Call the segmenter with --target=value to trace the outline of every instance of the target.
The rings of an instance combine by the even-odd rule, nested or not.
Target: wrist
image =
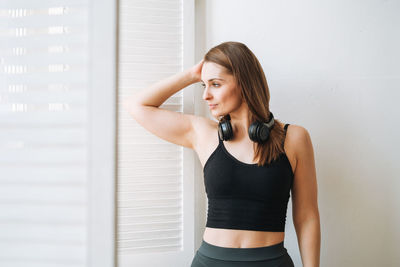
[[[192,69],[188,69],[183,72],[184,74],[185,79],[191,84],[199,82],[201,80],[190,70]]]

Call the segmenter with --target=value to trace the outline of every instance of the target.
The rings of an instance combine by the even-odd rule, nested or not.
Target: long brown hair
[[[242,43],[230,41],[224,42],[212,48],[204,55],[204,62],[212,62],[220,65],[226,69],[227,73],[234,76],[237,84],[241,90],[241,94],[249,109],[249,121],[251,123],[257,120],[264,122],[268,122],[270,115],[269,105],[270,97],[270,93],[265,75],[261,65],[256,57],[248,47]],[[283,124],[278,119],[274,118],[274,126],[271,131],[268,140],[263,144],[253,142],[254,157],[253,161],[257,161],[258,166],[269,164],[280,156],[284,151],[283,145],[284,133]],[[228,115],[224,115],[219,121],[226,119]]]

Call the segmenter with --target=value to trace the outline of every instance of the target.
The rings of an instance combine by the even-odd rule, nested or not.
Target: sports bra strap
[[[285,124],[284,128],[285,132],[285,135],[287,130],[287,129],[290,124]]]
[[[282,142],[282,146],[284,147],[284,143],[286,138],[287,129],[290,124],[285,124],[284,127],[284,132],[285,134]]]

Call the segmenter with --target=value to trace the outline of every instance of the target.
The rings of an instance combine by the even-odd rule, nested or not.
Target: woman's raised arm
[[[196,138],[195,134],[196,124],[200,123],[205,118],[189,114],[185,114],[160,108],[158,107],[175,93],[192,84],[200,81],[200,77],[203,60],[191,68],[173,75],[153,84],[149,87],[134,94],[123,100],[123,106],[135,120],[147,130],[159,137],[169,142],[189,148],[194,148]]]

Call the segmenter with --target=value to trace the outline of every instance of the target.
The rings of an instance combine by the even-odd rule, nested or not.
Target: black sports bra
[[[285,227],[287,206],[293,182],[294,176],[290,163],[287,157],[286,153],[282,153],[277,160],[263,166],[258,166],[257,163],[251,164],[245,163],[240,161],[231,155],[226,149],[222,141],[219,138],[219,144],[208,159],[203,168],[205,188],[208,200],[208,207],[206,227],[217,228],[250,230],[284,232]],[[289,124],[284,126],[285,133]]]

